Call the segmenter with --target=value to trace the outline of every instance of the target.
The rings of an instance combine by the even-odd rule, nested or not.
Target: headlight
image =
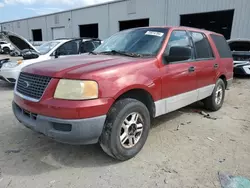
[[[54,98],[60,99],[77,100],[95,99],[98,98],[98,86],[97,82],[93,81],[89,81],[73,80],[61,79],[58,84],[54,95]]]
[[[4,63],[2,67],[5,68],[13,68],[19,65],[18,63],[14,62],[6,62],[8,63]]]
[[[22,63],[24,62],[22,60],[18,60],[15,62],[10,62],[4,63],[2,67],[5,68],[13,68],[21,64]]]

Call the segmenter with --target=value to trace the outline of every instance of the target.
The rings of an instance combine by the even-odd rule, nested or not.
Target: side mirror
[[[57,58],[58,58],[60,54],[57,49],[54,53],[54,57]]]
[[[192,54],[191,48],[190,47],[174,46],[170,48],[169,53],[168,55],[164,55],[165,60],[169,63],[174,62],[180,61],[184,61],[190,59]]]

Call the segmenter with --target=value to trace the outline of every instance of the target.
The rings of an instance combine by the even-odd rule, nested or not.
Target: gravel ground
[[[176,188],[185,187],[199,188],[220,187],[218,179],[218,172],[225,172],[235,175],[241,175],[250,178],[250,165],[249,161],[250,155],[250,120],[249,116],[250,106],[250,79],[244,78],[239,78],[234,80],[233,87],[226,93],[226,100],[223,107],[220,111],[214,113],[210,113],[211,117],[217,118],[217,120],[209,119],[205,118],[196,111],[202,109],[202,104],[196,104],[156,119],[153,123],[150,135],[142,151],[134,158],[125,162],[117,162],[107,156],[98,145],[86,146],[71,146],[57,143],[27,129],[18,123],[14,117],[11,108],[11,103],[13,95],[13,86],[4,83],[0,81],[0,155],[0,188],[10,187],[27,188],[40,188],[55,187],[59,188],[106,187],[143,187],[147,188],[158,187]]]

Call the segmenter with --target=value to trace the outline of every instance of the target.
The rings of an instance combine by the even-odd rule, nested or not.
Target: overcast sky
[[[111,1],[113,0],[0,0],[0,22],[1,22],[18,19],[23,18],[45,14],[56,12],[73,8],[90,5],[106,2]]]

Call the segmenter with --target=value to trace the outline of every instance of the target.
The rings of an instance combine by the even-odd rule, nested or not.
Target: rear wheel
[[[149,112],[147,108],[144,104],[139,101],[132,99],[126,98],[128,99],[122,99],[116,102],[110,110],[108,114],[102,134],[100,140],[100,144],[103,150],[109,155],[119,160],[124,161],[133,158],[136,154],[140,152],[145,143],[147,139],[150,127],[150,116]]]
[[[209,109],[207,110],[215,111],[219,110],[222,106],[224,102],[225,92],[225,84],[223,80],[222,79],[218,79],[217,81],[213,92],[212,95],[205,99],[204,102],[205,108]]]

